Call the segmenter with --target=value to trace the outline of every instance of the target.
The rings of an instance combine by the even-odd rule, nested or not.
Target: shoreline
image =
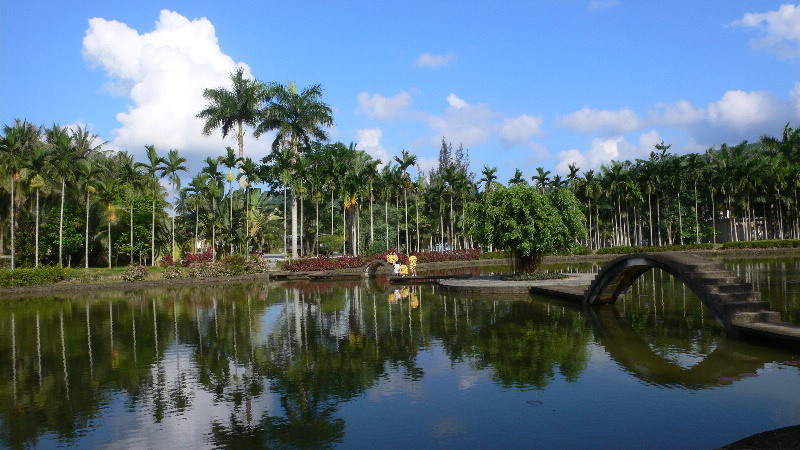
[[[0,299],[8,299],[43,296],[45,295],[102,291],[107,290],[128,290],[164,288],[223,283],[245,283],[257,281],[278,282],[285,280],[302,280],[311,277],[318,279],[323,278],[352,277],[361,273],[361,268],[353,268],[324,271],[303,272],[271,271],[266,273],[203,278],[153,279],[132,282],[110,277],[105,281],[95,281],[87,282],[67,281],[53,284],[0,288]],[[800,248],[774,248],[767,249],[690,250],[686,253],[695,253],[712,259],[800,257]],[[476,260],[420,263],[418,267],[420,272],[494,266],[508,266],[508,259],[480,259]],[[588,255],[552,255],[544,257],[542,266],[561,264],[596,263],[608,262],[622,255],[619,254],[590,254]],[[388,266],[381,266],[376,273],[384,275],[391,272]]]

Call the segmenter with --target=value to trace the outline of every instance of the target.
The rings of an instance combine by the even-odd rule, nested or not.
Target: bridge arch
[[[623,293],[643,274],[649,270],[656,268],[673,275],[691,289],[710,310],[717,320],[730,332],[736,332],[734,324],[768,320],[779,320],[779,313],[770,311],[769,303],[761,301],[760,293],[753,291],[752,286],[722,264],[691,253],[667,252],[652,252],[623,255],[609,262],[597,275],[585,293],[584,304],[591,305],[616,302],[617,298]]]

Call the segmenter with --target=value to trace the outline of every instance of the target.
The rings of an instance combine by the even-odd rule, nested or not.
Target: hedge
[[[758,248],[796,248],[800,247],[800,240],[796,239],[790,239],[780,240],[777,239],[773,240],[740,241],[722,243],[722,249],[735,249]]]
[[[656,246],[617,246],[601,248],[596,251],[597,254],[625,254],[647,252],[654,252],[675,251],[688,250],[711,249],[715,248],[713,243],[702,243],[700,244],[666,245]]]
[[[66,269],[59,267],[43,266],[45,267],[32,268],[0,269],[0,287],[27,286],[56,283],[69,277]]]

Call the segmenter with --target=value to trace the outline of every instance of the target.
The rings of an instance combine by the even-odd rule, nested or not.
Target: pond
[[[445,294],[430,286],[395,286],[341,282],[239,284],[92,294],[92,299],[58,297],[5,301],[0,306],[0,445],[7,447],[105,446],[112,447],[377,447],[716,447],[759,432],[800,423],[800,351],[729,339],[697,297],[668,275],[653,271],[646,273],[616,306],[588,310],[544,298],[519,300]],[[728,260],[729,266],[748,279],[786,320],[800,324],[800,259]],[[592,269],[574,266],[563,270]]]

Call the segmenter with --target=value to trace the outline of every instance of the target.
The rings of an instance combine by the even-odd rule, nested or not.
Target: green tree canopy
[[[562,189],[550,196],[543,194],[538,188],[525,184],[517,184],[509,187],[498,186],[496,190],[484,193],[483,202],[473,202],[468,204],[466,217],[469,230],[480,241],[491,244],[498,248],[507,248],[512,254],[515,271],[532,271],[538,266],[545,254],[570,251],[576,244],[576,239],[586,236],[586,230],[581,218],[579,206],[572,193]]]

